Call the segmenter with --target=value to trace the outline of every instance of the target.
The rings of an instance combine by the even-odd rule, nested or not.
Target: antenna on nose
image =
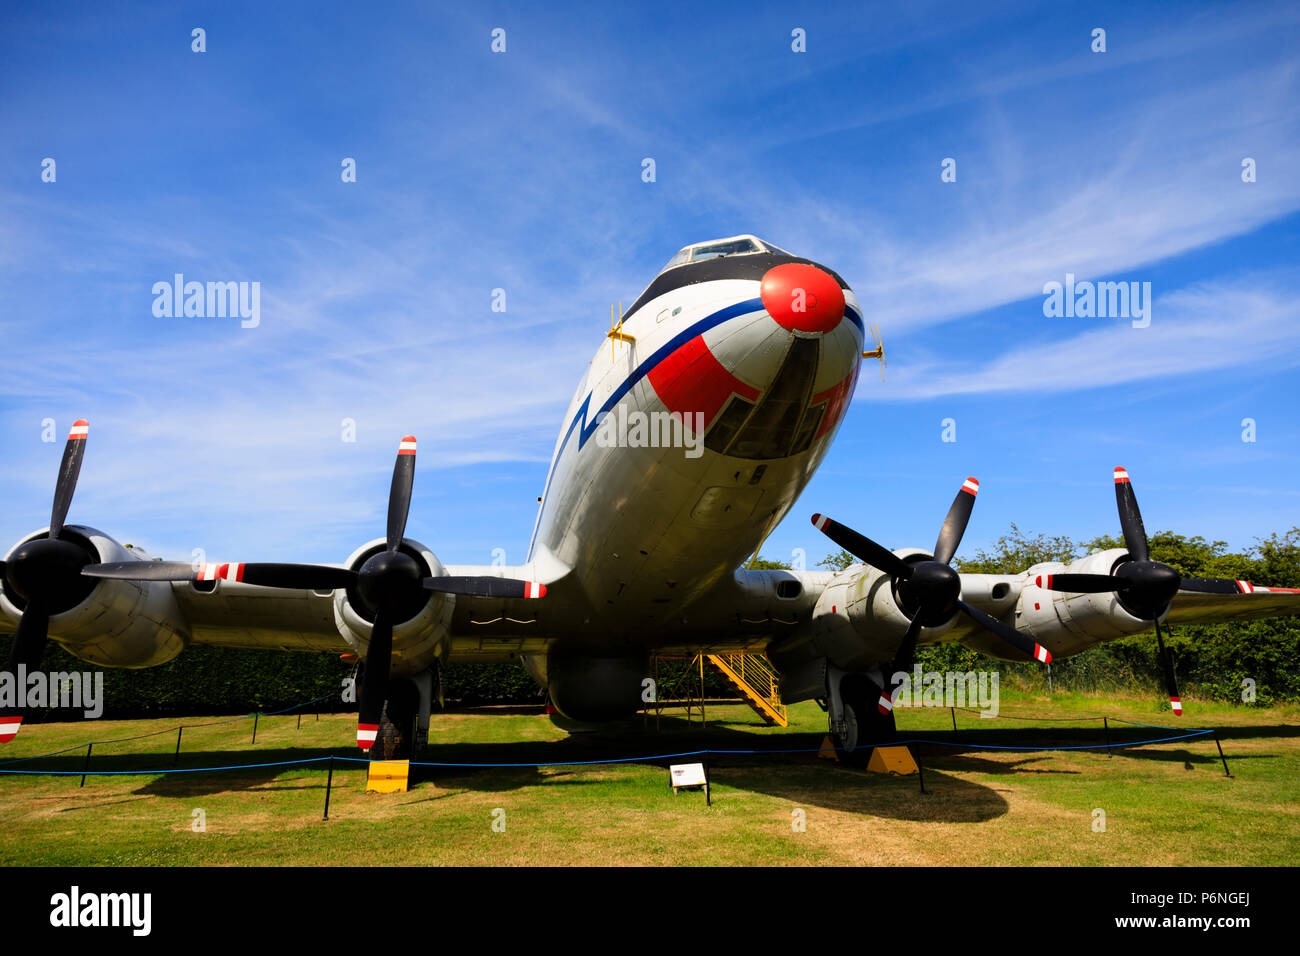
[[[607,336],[611,341],[611,364],[615,359],[616,344],[619,340],[634,344],[636,339],[631,335],[623,332],[623,314],[621,302],[618,303],[617,324],[615,320],[614,304],[611,304],[611,328]]]
[[[882,339],[879,334],[879,330],[878,326],[868,326],[877,347],[870,351],[865,351],[861,354],[863,358],[874,358],[878,360],[880,364],[882,382],[885,381],[884,372],[887,362],[884,356]]]

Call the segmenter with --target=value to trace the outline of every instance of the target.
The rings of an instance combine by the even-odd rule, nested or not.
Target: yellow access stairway
[[[787,708],[780,701],[777,674],[762,653],[737,652],[721,654],[704,654],[709,663],[740,691],[746,702],[770,725],[788,726]]]

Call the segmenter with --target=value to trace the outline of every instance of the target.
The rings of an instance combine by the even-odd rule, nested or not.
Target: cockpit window
[[[761,251],[752,239],[740,238],[694,247],[692,251],[691,262],[696,262],[717,257],[736,254],[752,253]]]
[[[689,260],[691,249],[688,247],[681,250],[671,258],[661,271],[683,264]]]
[[[682,249],[670,259],[660,272],[689,263],[695,263],[726,256],[759,253],[770,253],[789,256],[789,253],[764,241],[753,235],[746,235],[691,245]]]

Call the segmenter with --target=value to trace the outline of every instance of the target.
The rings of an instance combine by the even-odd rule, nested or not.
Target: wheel
[[[375,742],[371,749],[371,759],[390,760],[411,759],[414,750],[413,724],[419,701],[419,691],[411,681],[399,679],[389,682],[388,698],[383,709]]]
[[[850,674],[841,679],[840,694],[844,710],[844,729],[839,734],[832,728],[832,740],[841,761],[852,766],[865,766],[869,759],[872,747],[866,745],[889,742],[896,737],[895,719],[892,711],[887,715],[880,715],[878,704],[881,688],[864,675]]]

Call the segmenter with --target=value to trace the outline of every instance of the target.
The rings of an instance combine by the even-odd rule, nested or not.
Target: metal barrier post
[[[698,657],[700,665],[699,671],[700,681],[700,691],[701,695],[700,702],[700,710],[701,714],[702,728],[707,726],[704,699],[705,695],[704,680],[704,654],[702,651]]]
[[[178,726],[177,731],[177,739],[173,762],[174,766],[178,761],[181,744],[181,739],[183,731],[183,726]]]
[[[252,744],[255,744],[259,717],[260,717],[260,713],[255,713],[254,718],[254,722],[252,736]]]
[[[1111,750],[1108,729],[1108,719],[1103,715],[1103,727],[1108,757],[1113,757],[1113,751]]]
[[[84,764],[83,765],[83,773],[79,787],[84,787],[93,747],[93,742],[87,744],[87,751]]]
[[[328,814],[331,790],[332,789],[333,755],[331,754],[329,758],[329,767],[327,779],[327,790],[325,802],[324,813],[322,819],[324,822],[329,820]]]
[[[1228,769],[1228,768],[1219,737],[1216,730],[1215,735],[1215,740],[1218,751],[1224,766],[1225,776],[1231,778],[1232,776]]]

